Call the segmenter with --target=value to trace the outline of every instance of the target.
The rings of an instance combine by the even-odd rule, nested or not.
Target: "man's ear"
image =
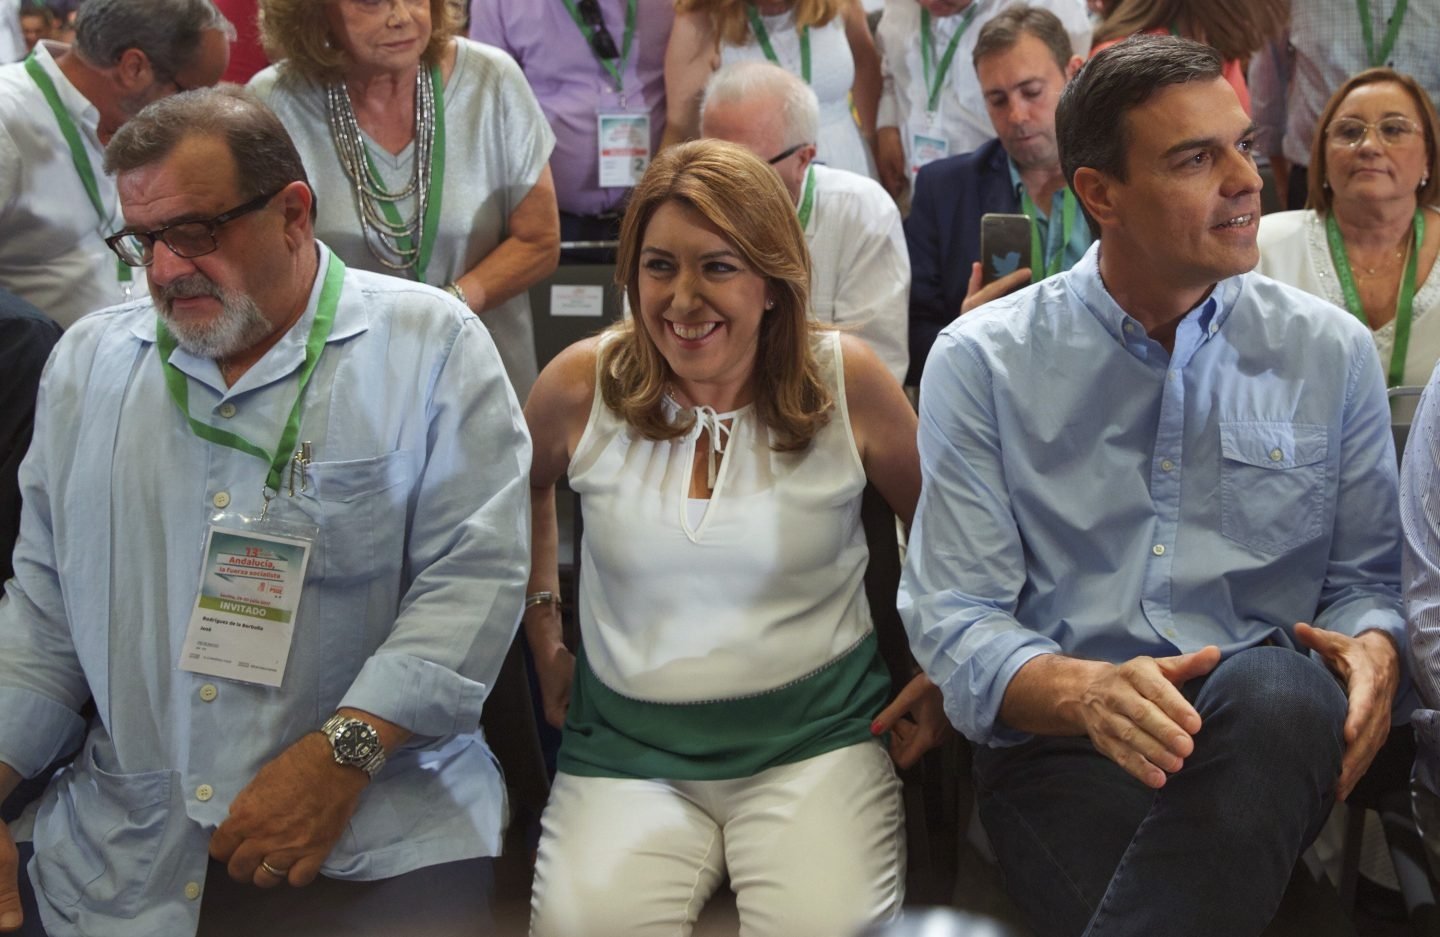
[[[314,193],[308,184],[297,180],[287,185],[276,198],[279,202],[283,215],[287,242],[295,249],[304,241],[303,234],[310,231],[313,226],[311,214],[315,199]]]
[[[813,142],[801,148],[797,153],[797,161],[802,172],[805,171],[814,160],[817,153],[817,147]]]
[[[1084,64],[1084,58],[1078,56],[1072,56],[1064,71],[1066,81],[1072,80]]]
[[[148,89],[155,79],[154,68],[146,53],[135,47],[124,49],[114,67],[115,78],[123,94],[132,94]]]
[[[1102,228],[1109,224],[1113,225],[1118,217],[1118,200],[1121,189],[1121,184],[1104,172],[1088,167],[1081,167],[1075,170],[1072,182],[1072,190],[1086,211]]]

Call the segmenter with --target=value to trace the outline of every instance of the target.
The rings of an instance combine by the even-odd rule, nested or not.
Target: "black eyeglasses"
[[[133,267],[147,267],[153,262],[155,241],[161,241],[177,256],[188,259],[210,254],[219,248],[214,233],[220,226],[261,208],[282,191],[283,187],[260,196],[235,208],[208,219],[179,222],[149,231],[123,231],[106,238],[106,243],[122,262]]]
[[[595,55],[602,59],[618,59],[620,54],[615,42],[604,23],[598,0],[579,0],[578,9],[584,22],[591,29],[590,44]]]
[[[794,145],[767,161],[769,164],[774,165],[783,161],[810,144],[802,142]]]

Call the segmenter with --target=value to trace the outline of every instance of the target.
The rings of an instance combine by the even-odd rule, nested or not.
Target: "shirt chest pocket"
[[[1259,421],[1240,421],[1220,424],[1221,458],[1220,478],[1221,532],[1227,538],[1264,554],[1280,554],[1318,537],[1324,529],[1329,443],[1325,425]]]
[[[312,463],[307,469],[312,498],[305,507],[320,528],[321,554],[313,558],[311,572],[333,582],[369,579],[402,566],[408,502],[415,472],[410,452],[400,450],[369,459]]]

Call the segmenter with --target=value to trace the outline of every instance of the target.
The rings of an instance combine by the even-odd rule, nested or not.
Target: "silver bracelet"
[[[544,604],[550,604],[559,607],[561,603],[561,598],[558,593],[550,591],[537,591],[526,596],[524,603],[523,610],[527,610],[533,607]]]
[[[443,287],[443,289],[458,300],[469,309],[469,304],[466,295],[457,282],[453,281]]]

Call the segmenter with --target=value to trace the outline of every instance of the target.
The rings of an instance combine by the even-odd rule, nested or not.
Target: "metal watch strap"
[[[331,716],[321,727],[319,731],[325,736],[332,746],[332,756],[336,763],[359,768],[372,778],[386,762],[385,750],[379,743],[379,735],[374,726],[364,720],[337,713]],[[336,739],[342,730],[352,725],[364,727],[375,739],[377,751],[362,761],[348,757],[342,753],[336,743]]]

